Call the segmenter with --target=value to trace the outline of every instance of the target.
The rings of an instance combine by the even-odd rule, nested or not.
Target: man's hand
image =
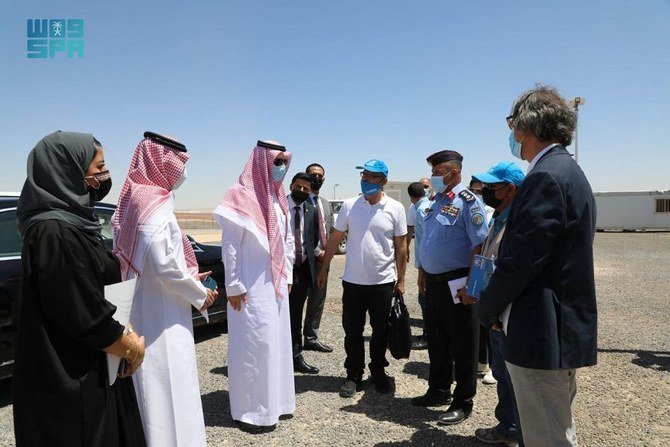
[[[457,292],[457,296],[464,305],[471,305],[477,302],[476,298],[473,297],[468,295],[467,291],[465,287],[460,289]]]
[[[419,293],[424,294],[426,290],[426,286],[425,275],[423,269],[419,268],[417,283]]]
[[[288,291],[289,295],[291,293],[292,285],[293,284],[288,284],[287,289],[288,287]]]
[[[500,322],[495,322],[491,327],[491,329],[500,332],[504,332],[503,330],[502,323]]]
[[[200,312],[202,312],[213,304],[216,300],[218,296],[218,291],[216,290],[207,289],[207,296],[205,301],[203,305],[200,310]]]
[[[404,280],[398,280],[395,285],[394,293],[399,293],[400,295],[404,295],[405,291]]]
[[[198,280],[201,281],[208,276],[210,276],[212,272],[213,271],[207,271],[209,272],[198,273]]]
[[[242,306],[242,303],[247,303],[248,299],[247,292],[242,294],[228,297],[228,300],[231,306],[234,310],[240,311]]]

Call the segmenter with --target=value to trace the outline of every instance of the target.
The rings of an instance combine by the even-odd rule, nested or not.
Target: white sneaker
[[[490,369],[486,371],[484,376],[482,379],[482,383],[485,384],[490,385],[497,384],[497,380],[494,377]]]

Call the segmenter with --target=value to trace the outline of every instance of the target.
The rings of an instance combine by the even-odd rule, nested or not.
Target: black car
[[[22,240],[17,229],[16,211],[19,195],[15,193],[0,193],[0,379],[10,377],[13,369],[14,341],[17,330],[17,322],[18,299],[21,270],[21,258]],[[221,259],[221,246],[201,244],[189,237],[198,261],[200,272],[212,271],[211,277],[219,284],[219,295],[217,300],[208,310],[210,323],[222,322],[226,320],[226,300],[225,289],[222,285],[224,280],[224,269]],[[102,234],[109,248],[112,249],[112,232],[110,222],[115,209],[115,205],[100,202],[95,205],[96,211],[102,225]],[[206,324],[205,319],[197,310],[193,309],[193,320],[194,326],[200,326]]]

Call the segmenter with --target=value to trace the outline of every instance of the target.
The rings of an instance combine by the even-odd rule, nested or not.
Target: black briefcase
[[[393,299],[391,310],[387,319],[387,329],[388,347],[391,354],[395,359],[409,358],[412,344],[412,338],[410,324],[410,317],[402,295],[396,292]]]

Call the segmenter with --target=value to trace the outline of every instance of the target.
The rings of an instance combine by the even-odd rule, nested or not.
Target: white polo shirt
[[[374,285],[392,282],[397,279],[395,260],[394,237],[402,236],[407,234],[407,230],[405,210],[401,203],[383,194],[382,198],[377,204],[372,205],[362,196],[344,200],[334,227],[337,231],[348,232],[347,241],[347,249],[344,273],[342,279],[347,282],[360,285]]]

